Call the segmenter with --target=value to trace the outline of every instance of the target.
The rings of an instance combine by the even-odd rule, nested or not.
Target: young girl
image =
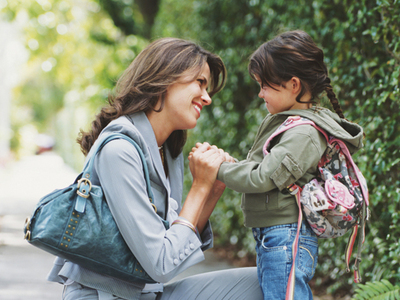
[[[269,154],[264,156],[262,148],[269,136],[290,116],[295,115],[305,117],[313,121],[328,133],[345,141],[352,153],[362,146],[363,131],[360,126],[346,120],[331,85],[322,50],[318,48],[309,35],[302,31],[291,31],[282,34],[260,46],[250,58],[249,73],[260,85],[259,97],[263,99],[269,112],[259,128],[255,141],[246,159],[237,163],[225,162],[221,164],[217,178],[233,190],[243,193],[241,206],[245,217],[245,226],[252,228],[256,244],[258,277],[265,299],[285,299],[288,280],[292,265],[292,244],[296,234],[299,209],[294,196],[287,192],[286,188],[293,183],[303,186],[317,175],[317,165],[327,146],[324,136],[310,125],[297,126],[285,132],[273,140],[269,148]],[[312,293],[308,283],[313,277],[317,263],[318,251],[318,240],[308,224],[302,223],[296,262],[294,298],[299,300],[312,299]],[[324,108],[313,106],[322,92],[326,93],[336,113]]]

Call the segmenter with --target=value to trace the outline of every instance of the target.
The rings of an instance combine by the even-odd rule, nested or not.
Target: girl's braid
[[[332,82],[328,76],[326,79],[326,84],[325,91],[327,92],[327,96],[329,99],[333,107],[333,108],[340,118],[344,119],[345,118],[342,110],[335,93],[334,94],[333,89],[330,83]]]

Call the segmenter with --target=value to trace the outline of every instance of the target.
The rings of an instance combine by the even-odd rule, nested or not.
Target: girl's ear
[[[294,94],[296,94],[300,93],[301,89],[301,82],[299,78],[297,77],[292,77],[289,81],[289,87]]]

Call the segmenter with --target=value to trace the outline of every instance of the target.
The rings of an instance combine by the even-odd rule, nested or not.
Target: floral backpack
[[[319,127],[312,121],[306,118],[298,116],[290,116],[285,121],[267,140],[263,148],[264,155],[268,154],[267,148],[273,138],[291,128],[301,125],[311,125],[324,135],[327,141],[327,147],[318,164],[318,176],[302,187],[294,183],[287,188],[291,194],[295,196],[300,209],[297,235],[293,245],[293,262],[288,284],[286,299],[292,299],[294,291],[294,265],[298,244],[299,232],[303,215],[318,238],[332,238],[342,236],[348,231],[352,231],[346,249],[346,259],[347,271],[350,271],[349,263],[359,227],[361,232],[358,243],[358,250],[354,267],[354,279],[356,283],[360,282],[359,265],[361,261],[361,251],[365,236],[365,222],[368,218],[369,195],[365,179],[354,162],[348,149],[344,142],[332,136],[328,136],[324,130]]]

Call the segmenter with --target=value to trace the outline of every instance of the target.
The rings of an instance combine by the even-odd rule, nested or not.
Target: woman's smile
[[[209,79],[210,79],[210,72],[209,65],[206,63],[200,73],[194,79],[191,74],[184,76],[180,82],[175,83],[168,87],[165,101],[165,105],[163,109],[160,113],[167,116],[168,123],[163,123],[164,129],[166,129],[165,126],[169,126],[171,131],[191,129],[195,127],[198,119],[204,106],[210,105],[212,101],[207,91]],[[173,119],[169,117],[173,115]]]
[[[198,112],[199,118],[201,113],[202,107],[203,106],[199,103],[195,102],[193,105],[194,109]]]

